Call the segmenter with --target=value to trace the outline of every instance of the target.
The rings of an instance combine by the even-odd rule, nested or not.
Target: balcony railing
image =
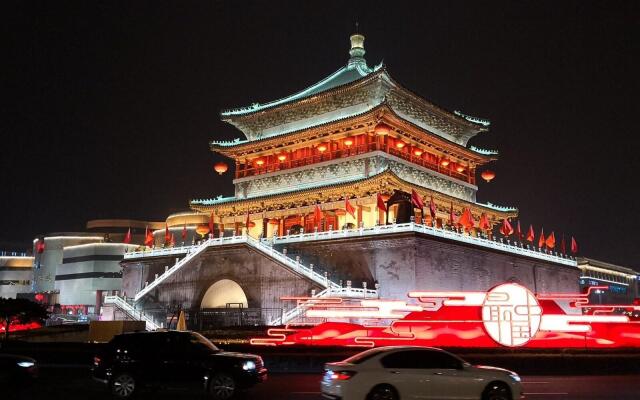
[[[392,147],[388,147],[377,141],[358,145],[356,145],[346,148],[327,151],[296,159],[286,158],[282,160],[269,161],[269,159],[265,160],[263,165],[259,165],[250,166],[247,164],[241,164],[237,166],[235,177],[242,178],[281,171],[284,170],[316,164],[322,162],[354,156],[375,151],[383,151],[414,164],[419,165],[423,167],[475,185],[475,171],[470,171],[458,172],[452,166],[446,167],[441,166],[438,160],[420,156],[416,156],[407,148],[403,150]]]
[[[337,230],[295,234],[267,239],[274,244],[279,244],[354,237],[373,236],[395,233],[410,232],[422,233],[431,236],[448,239],[491,249],[571,266],[578,266],[575,258],[557,252],[553,252],[526,245],[519,242],[495,238],[493,239],[472,236],[453,230],[434,227],[427,225],[412,223],[380,225],[367,228],[359,228],[348,230]]]

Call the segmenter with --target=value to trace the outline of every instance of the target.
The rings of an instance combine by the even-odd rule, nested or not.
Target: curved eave
[[[318,82],[294,94],[263,104],[256,104],[249,106],[226,110],[219,113],[223,120],[232,119],[235,117],[241,117],[268,110],[278,108],[281,106],[300,101],[350,84],[361,80],[367,77],[383,67],[380,65],[371,70],[365,65],[357,64],[353,66],[345,66]],[[331,85],[331,81],[339,79],[340,75],[350,73],[360,75],[359,78],[349,80],[341,84]],[[326,88],[322,87],[329,86]]]
[[[424,98],[418,94],[407,88],[394,79],[387,72],[386,76],[397,88],[403,91],[416,100],[422,103],[433,111],[438,113],[445,118],[450,118],[462,125],[475,130],[476,133],[488,131],[488,127],[482,124],[470,121],[463,117],[459,116],[452,112]]]
[[[295,190],[260,196],[245,199],[229,198],[225,198],[229,201],[215,201],[221,199],[199,200],[191,200],[190,205],[194,210],[202,212],[215,210],[217,208],[223,206],[235,206],[247,203],[260,203],[266,201],[292,195],[306,197],[320,191],[331,189],[345,189],[356,184],[386,179],[396,186],[407,188],[407,190],[415,189],[419,194],[427,191],[437,200],[461,207],[468,205],[483,212],[499,215],[504,218],[517,216],[517,209],[513,208],[498,209],[497,206],[489,206],[478,203],[471,203],[452,196],[441,193],[434,190],[425,188],[402,179],[390,170],[387,169],[379,173],[365,178],[361,178],[335,184],[324,185],[302,190]],[[247,211],[243,209],[243,214]]]
[[[473,122],[466,118],[437,105],[433,102],[429,101],[407,88],[391,77],[385,65],[381,65],[378,69],[360,78],[331,88],[320,92],[313,93],[308,96],[293,98],[296,96],[320,84],[319,83],[295,95],[289,96],[283,99],[268,103],[260,107],[254,109],[250,107],[244,112],[240,113],[221,112],[221,120],[231,123],[235,120],[254,117],[261,114],[265,114],[269,112],[282,110],[313,101],[366,83],[377,78],[382,75],[386,77],[390,83],[410,97],[421,103],[432,112],[450,120],[454,123],[464,126],[472,132],[476,133],[488,131],[488,126],[484,124]],[[340,69],[335,73],[321,82],[325,82],[344,69]]]
[[[252,118],[258,115],[265,114],[273,111],[287,109],[302,104],[308,103],[313,101],[330,95],[353,86],[355,87],[375,78],[386,71],[386,67],[382,64],[378,69],[358,79],[335,86],[323,91],[313,92],[306,96],[301,96],[294,99],[294,96],[304,92],[309,91],[310,87],[297,94],[285,97],[285,98],[267,103],[258,108],[254,108],[248,109],[244,112],[240,113],[220,112],[221,120],[230,123],[237,119]],[[347,67],[344,67],[317,84],[312,86],[313,87],[332,78],[338,73],[344,70]]]
[[[479,152],[461,145],[429,131],[418,125],[399,116],[387,102],[383,102],[368,111],[328,122],[274,136],[271,136],[250,141],[241,141],[218,143],[220,142],[210,142],[210,149],[213,151],[231,158],[239,157],[249,152],[267,151],[260,149],[267,148],[271,149],[276,147],[281,148],[284,138],[301,134],[307,132],[311,135],[315,131],[322,129],[330,129],[344,123],[345,121],[369,117],[376,118],[382,114],[385,119],[385,114],[389,114],[393,117],[390,122],[394,122],[401,127],[409,127],[426,135],[438,145],[442,147],[454,148],[459,153],[466,155],[469,159],[473,159],[477,164],[481,164],[498,159],[492,155]]]

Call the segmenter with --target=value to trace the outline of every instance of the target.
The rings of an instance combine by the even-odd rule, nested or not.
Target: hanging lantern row
[[[391,130],[390,126],[381,122],[376,125],[373,132],[377,135],[382,136],[388,135]],[[221,175],[225,173],[228,169],[228,165],[223,162],[214,163],[214,170]],[[487,182],[489,182],[495,178],[495,172],[488,170],[482,172],[481,177]],[[321,153],[324,153],[328,148],[326,144],[322,143],[315,148]],[[448,159],[445,158],[440,161],[440,166],[447,168],[452,162]],[[419,148],[414,148],[413,153],[416,157],[421,157],[425,152]],[[402,149],[408,144],[401,140],[398,140],[395,145],[397,149]],[[263,158],[259,158],[254,161],[254,164],[258,167],[265,165],[265,160]],[[343,144],[347,147],[352,146],[354,142],[352,138],[345,138]],[[276,158],[281,162],[284,162],[287,158],[286,153],[279,153]],[[455,168],[457,172],[462,173],[466,170],[462,164],[458,164]]]

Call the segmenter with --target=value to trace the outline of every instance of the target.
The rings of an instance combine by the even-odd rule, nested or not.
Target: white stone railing
[[[314,303],[313,299],[316,299],[330,297],[351,298],[358,299],[371,299],[378,298],[378,294],[377,290],[362,288],[355,288],[347,286],[348,287],[340,287],[336,288],[332,287],[325,289],[318,293],[313,295],[311,299],[302,302],[290,310],[284,313],[281,318],[277,318],[269,322],[269,325],[283,325],[298,317],[303,316],[305,310]]]
[[[378,291],[374,289],[358,288],[347,286],[348,287],[330,288],[326,295],[329,297],[356,298],[357,299],[372,299],[378,297]]]
[[[340,285],[328,279],[326,274],[322,275],[317,272],[311,267],[303,265],[298,257],[295,260],[283,253],[275,249],[266,242],[262,242],[247,235],[242,236],[222,237],[215,239],[209,239],[198,245],[178,248],[170,248],[138,252],[128,253],[126,259],[153,257],[164,256],[176,254],[186,254],[186,256],[178,261],[172,267],[168,268],[152,282],[148,283],[135,295],[135,301],[138,301],[156,287],[172,275],[197,255],[201,253],[206,249],[210,247],[244,243],[276,260],[294,271],[311,279],[322,287],[340,288]]]
[[[120,309],[131,317],[135,320],[141,321],[145,321],[146,325],[146,329],[151,331],[156,330],[161,328],[161,326],[155,323],[155,322],[152,318],[141,311],[136,309],[124,299],[118,296],[106,296],[104,304],[111,304],[115,306]]]
[[[392,233],[417,232],[436,237],[443,238],[487,248],[566,265],[577,267],[577,263],[574,258],[560,255],[562,254],[554,253],[524,247],[502,241],[485,239],[454,231],[415,223],[405,223],[401,224],[379,225],[374,227],[339,230],[294,234],[268,239],[263,239],[263,243],[267,241],[273,244],[279,244],[344,238],[382,235]]]
[[[274,319],[269,322],[269,325],[285,325],[290,321],[304,314],[307,307],[314,304],[313,300],[309,299],[299,304],[295,307],[288,311],[283,313],[281,318]],[[330,289],[328,288],[313,295],[312,298],[316,298],[329,297]]]

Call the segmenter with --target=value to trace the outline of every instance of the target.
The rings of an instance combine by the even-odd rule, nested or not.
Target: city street
[[[526,399],[618,399],[637,399],[640,392],[640,380],[637,375],[622,375],[606,376],[523,376]],[[9,398],[22,399],[53,398],[102,400],[111,398],[101,384],[90,379],[90,371],[86,368],[59,368],[43,367],[37,383],[19,393],[13,391]],[[253,388],[240,397],[246,399],[293,400],[314,400],[322,398],[319,389],[320,374],[271,374],[266,382]],[[201,398],[197,394],[168,392],[145,393],[138,397],[143,399],[180,398]]]

